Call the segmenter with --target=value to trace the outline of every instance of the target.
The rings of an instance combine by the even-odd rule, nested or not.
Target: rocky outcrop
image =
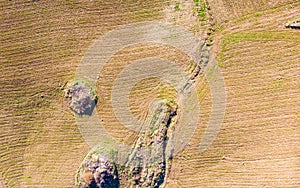
[[[166,157],[165,152],[166,146],[168,139],[167,135],[171,123],[174,119],[176,115],[176,109],[173,109],[163,104],[161,104],[154,112],[152,117],[150,121],[147,126],[143,127],[143,130],[141,130],[140,135],[134,146],[125,166],[131,167],[128,173],[130,178],[129,179],[129,186],[140,187],[150,187],[157,188],[161,186],[165,180],[169,169],[167,168],[171,164],[167,164],[169,160],[164,157]]]
[[[91,90],[82,83],[76,83],[68,89],[65,90],[65,97],[71,99],[70,103],[69,101],[69,106],[76,114],[83,115],[91,115],[94,108],[97,102],[97,97],[94,95],[93,94]]]
[[[177,109],[170,107],[163,102],[156,107],[151,118],[145,124],[139,134],[139,136],[135,143],[124,164],[115,164],[114,161],[110,161],[103,155],[103,151],[93,151],[86,157],[79,170],[77,177],[77,183],[79,188],[118,188],[122,182],[124,187],[144,187],[159,188],[166,180],[170,166],[171,160],[166,158],[165,149],[166,151],[166,145],[168,141],[168,132],[173,131],[169,129],[176,123]]]
[[[78,187],[81,188],[118,188],[119,186],[119,182],[118,171],[115,164],[110,162],[110,161],[101,157],[102,156],[98,154],[94,154],[82,164],[81,170],[81,174]]]

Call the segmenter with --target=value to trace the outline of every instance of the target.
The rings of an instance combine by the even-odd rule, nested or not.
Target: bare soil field
[[[202,41],[212,40],[210,48],[217,60],[222,72],[226,88],[226,112],[222,127],[216,139],[210,148],[203,153],[199,153],[200,142],[209,120],[212,102],[208,83],[204,75],[200,74],[195,83],[201,108],[199,116],[200,122],[188,145],[172,161],[172,165],[166,187],[296,187],[300,187],[300,131],[299,127],[300,95],[300,31],[284,28],[286,23],[300,17],[300,0],[207,0],[206,17],[201,11],[202,4],[197,4],[196,0],[161,1],[157,0],[147,1],[132,0],[116,1],[103,0],[99,1],[77,0],[55,1],[8,1],[0,0],[0,163],[0,179],[6,187],[75,187],[75,177],[82,160],[91,149],[85,141],[77,127],[73,112],[69,108],[63,90],[66,84],[73,79],[78,65],[89,46],[105,33],[121,25],[137,22],[159,20],[181,25],[195,34]],[[97,112],[101,117],[106,129],[117,140],[131,145],[137,138],[136,134],[120,125],[115,116],[111,104],[111,89],[114,79],[127,64],[140,58],[156,56],[172,60],[187,71],[190,61],[187,56],[174,48],[152,44],[141,44],[126,48],[120,51],[108,62],[99,75],[96,91],[99,98]],[[177,93],[172,86],[152,78],[138,83],[130,94],[130,102],[131,112],[140,120],[146,119],[150,102],[154,98],[174,99]]]

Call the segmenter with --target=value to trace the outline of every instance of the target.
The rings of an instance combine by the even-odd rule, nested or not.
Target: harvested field
[[[121,25],[144,21],[166,21],[180,25],[193,32],[202,41],[213,40],[211,51],[216,58],[224,79],[226,90],[226,111],[221,130],[212,145],[205,151],[200,154],[199,149],[204,132],[208,126],[213,101],[209,84],[204,74],[200,73],[194,83],[197,93],[200,106],[199,123],[191,139],[184,149],[173,158],[169,175],[165,187],[300,187],[300,131],[299,127],[300,87],[300,31],[285,28],[285,24],[300,17],[300,2],[296,0],[206,0],[211,10],[206,10],[206,18],[201,17],[199,5],[196,0],[161,1],[157,0],[147,1],[130,0],[120,1],[95,1],[79,0],[57,1],[4,1],[0,2],[0,135],[0,187],[17,187],[75,187],[75,177],[79,166],[91,148],[86,142],[77,126],[74,114],[68,106],[68,101],[64,96],[65,85],[73,81],[77,67],[88,49],[99,37]],[[155,56],[173,61],[189,73],[191,66],[190,58],[181,51],[173,47],[149,43],[143,43],[125,48],[116,53],[102,69],[95,90],[99,98],[97,111],[108,133],[118,141],[133,145],[139,135],[120,124],[115,116],[111,102],[111,92],[114,81],[125,66],[138,59]],[[148,108],[152,100],[156,98],[174,101],[178,93],[171,85],[153,77],[139,81],[130,93],[130,111],[137,119],[145,120],[149,114]]]

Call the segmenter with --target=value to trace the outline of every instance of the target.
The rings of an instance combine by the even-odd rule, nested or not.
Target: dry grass
[[[124,67],[132,62],[141,58],[152,57],[154,56],[167,59],[179,65],[185,69],[189,66],[190,60],[188,56],[176,49],[164,46],[161,46],[153,44],[147,44],[143,45],[137,45],[134,47],[129,47],[124,49],[120,51],[107,63],[105,65],[100,74],[100,77],[98,81],[97,93],[99,94],[99,103],[98,105],[102,107],[97,109],[101,117],[101,121],[104,123],[104,127],[110,132],[112,136],[118,140],[130,144],[132,144],[136,137],[136,133],[127,129],[119,123],[116,117],[112,108],[111,99],[111,92],[114,81],[119,73],[123,70]],[[148,107],[151,100],[160,97],[155,95],[159,94],[159,90],[169,86],[163,86],[159,87],[158,83],[153,82],[147,87],[139,82],[131,93],[131,109],[141,109],[134,113],[135,115],[143,119],[147,116]],[[140,108],[137,106],[142,104],[146,105]],[[137,104],[138,101],[143,101],[147,103],[141,103]],[[170,94],[170,98],[172,98],[171,93]],[[154,90],[150,89],[154,88]]]
[[[69,109],[64,106],[63,92],[59,89],[67,81],[73,78],[76,67],[85,51],[93,41],[107,31],[118,25],[138,21],[152,20],[159,18],[163,3],[157,0],[146,3],[129,1],[120,3],[105,1],[94,2],[90,1],[1,1],[0,22],[0,56],[1,66],[0,83],[1,103],[0,108],[1,114],[0,125],[0,175],[8,187],[73,187],[76,170],[89,148],[84,142],[78,130],[73,116]]]
[[[300,183],[300,152],[299,144],[300,140],[299,123],[299,91],[300,86],[299,77],[300,57],[298,49],[300,48],[300,36],[298,31],[288,30],[283,27],[286,21],[299,17],[300,4],[296,1],[292,3],[275,1],[271,2],[274,6],[269,7],[241,8],[242,1],[221,1],[225,4],[231,3],[231,11],[215,12],[214,17],[220,17],[224,13],[233,18],[237,18],[221,24],[221,29],[216,32],[213,49],[218,56],[219,64],[222,68],[227,92],[227,108],[223,127],[217,139],[212,147],[204,153],[198,153],[199,133],[195,134],[190,146],[186,147],[185,151],[175,159],[173,167],[173,177],[170,181],[170,187],[277,187],[298,187]],[[231,15],[232,11],[236,14]]]
[[[212,147],[204,153],[198,153],[199,143],[208,120],[211,102],[209,88],[202,74],[197,83],[201,104],[200,125],[185,150],[174,159],[168,187],[283,187],[300,187],[299,108],[300,36],[298,32],[283,28],[286,21],[299,17],[300,3],[296,0],[243,0],[239,1],[225,0],[218,1],[208,0],[219,27],[215,36],[215,44],[213,48],[220,62],[227,90],[227,108],[223,127]],[[161,19],[162,8],[169,3],[155,0],[145,2],[139,1],[123,1],[119,3],[108,1],[75,1],[0,1],[0,86],[0,176],[7,187],[74,187],[74,182],[76,170],[89,148],[79,133],[72,113],[66,106],[60,87],[73,78],[76,67],[87,48],[102,34],[118,25],[138,21]],[[100,79],[97,88],[100,95],[101,114],[110,133],[118,139],[132,144],[135,133],[129,132],[114,119],[109,101],[112,80],[123,67],[130,62],[141,57],[156,55],[170,59],[184,67],[189,63],[187,57],[173,49],[148,44],[132,48],[124,49],[113,58],[101,74],[108,76]],[[148,84],[157,91],[144,95],[137,95],[134,91],[147,92],[147,87],[142,83],[138,84],[132,94],[132,108],[137,117],[145,116],[145,109],[138,105],[140,101],[146,101],[162,88],[171,88],[156,81]]]
[[[285,6],[294,6],[292,5],[299,2],[296,0],[242,0],[237,1],[231,0],[208,0],[208,1],[215,16],[216,21],[220,23],[223,22],[227,22],[231,20],[231,19],[243,17],[248,14],[252,14],[254,13],[257,15],[261,14],[262,11],[280,7]]]
[[[169,103],[177,98],[176,97],[177,93],[173,86],[171,85],[163,82],[157,78],[150,78],[142,80],[140,82],[135,85],[130,94],[130,108],[131,112],[136,118],[140,120],[145,121],[148,115],[148,111],[150,106],[154,99],[159,99],[167,101]]]

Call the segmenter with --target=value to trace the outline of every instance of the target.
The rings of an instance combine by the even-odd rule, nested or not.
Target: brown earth
[[[54,1],[2,1],[0,3],[0,70],[0,176],[7,187],[74,187],[76,171],[83,158],[90,149],[78,131],[73,114],[67,106],[61,88],[65,83],[73,78],[76,68],[84,53],[92,43],[104,33],[120,25],[138,21],[155,20],[168,20],[173,19],[175,23],[182,25],[195,32],[200,36],[205,35],[206,23],[200,24],[189,9],[193,7],[193,2],[186,3],[180,10],[172,12],[175,2],[154,0],[150,1],[133,1],[129,0],[117,2],[103,0],[97,2],[84,0]],[[205,153],[199,153],[198,149],[211,109],[211,103],[208,86],[203,75],[196,81],[201,103],[200,125],[191,140],[182,153],[175,157],[167,187],[300,187],[300,154],[299,103],[300,83],[299,79],[300,65],[300,32],[284,28],[285,23],[300,17],[300,4],[298,0],[208,0],[216,25],[216,30],[213,35],[214,43],[212,49],[218,59],[225,81],[227,96],[226,112],[223,126],[214,144]],[[163,57],[168,57],[183,65],[187,63],[185,57],[174,49],[145,45],[143,50],[138,47],[125,49],[113,58],[106,70],[113,69],[117,73],[123,66],[117,63],[155,54],[160,50]],[[140,119],[145,116],[146,110],[139,106],[139,102],[153,95],[137,95],[132,91],[132,109]],[[130,134],[124,139],[121,135],[126,133],[125,129],[113,130],[112,121],[107,114],[107,128],[113,136],[130,144],[136,138]],[[110,78],[98,81],[98,91],[112,85],[113,73]],[[141,85],[137,85],[136,91],[148,91]],[[159,90],[158,83],[150,86]]]

